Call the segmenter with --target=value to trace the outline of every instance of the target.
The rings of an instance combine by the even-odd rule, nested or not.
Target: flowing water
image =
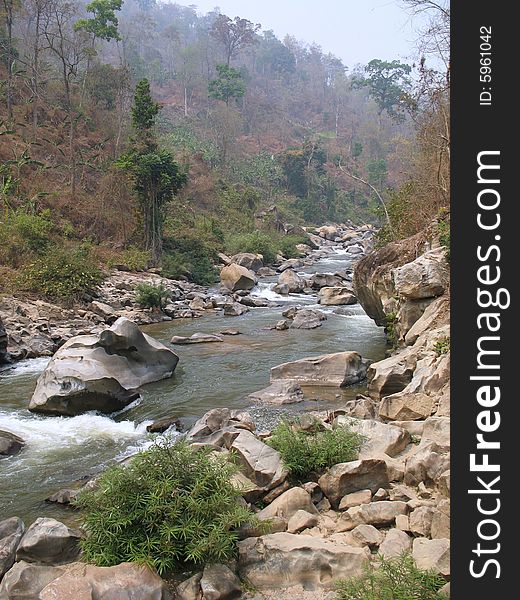
[[[366,359],[379,360],[385,355],[385,339],[382,329],[375,326],[359,305],[342,307],[345,314],[334,314],[334,307],[318,307],[316,296],[302,295],[280,296],[272,291],[273,279],[262,280],[251,294],[276,302],[279,306],[252,309],[241,317],[225,317],[220,312],[207,311],[203,317],[191,320],[179,319],[142,328],[149,334],[166,343],[175,335],[188,336],[196,332],[217,333],[226,329],[238,329],[241,335],[225,337],[222,343],[197,344],[174,347],[180,358],[174,377],[143,387],[141,398],[119,413],[109,416],[90,413],[74,417],[50,417],[33,415],[26,408],[38,377],[49,359],[37,359],[19,362],[15,366],[0,371],[0,429],[20,435],[28,443],[18,456],[0,459],[0,520],[15,515],[21,516],[28,523],[38,516],[51,516],[73,524],[74,512],[45,502],[45,498],[60,489],[99,472],[114,460],[120,460],[151,442],[145,427],[155,419],[174,416],[189,424],[208,410],[215,407],[248,408],[261,428],[271,427],[281,413],[339,406],[365,389],[363,385],[341,389],[319,387],[305,388],[305,402],[277,407],[253,405],[247,395],[269,385],[269,368],[284,362],[310,356],[348,350],[359,351]],[[319,308],[327,313],[328,319],[318,329],[277,331],[268,329],[282,318],[281,312],[288,306],[296,304]],[[331,254],[301,272],[334,272],[349,266],[350,258],[344,252],[331,249]]]

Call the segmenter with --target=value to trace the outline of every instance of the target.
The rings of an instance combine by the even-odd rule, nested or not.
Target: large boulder
[[[241,583],[237,576],[227,566],[220,564],[213,564],[205,567],[200,581],[200,590],[203,600],[232,600],[241,596]]]
[[[0,521],[0,581],[5,573],[11,568],[15,561],[16,551],[25,529],[23,521],[17,517],[13,517]]]
[[[283,379],[292,379],[308,385],[321,385],[337,387],[342,387],[360,382],[365,378],[369,361],[362,358],[358,352],[341,352],[306,358],[272,367],[270,376],[272,381]]]
[[[401,392],[394,394],[385,396],[380,403],[378,413],[380,418],[389,421],[397,421],[424,420],[432,414],[435,404],[435,397],[422,393],[409,393]]]
[[[0,458],[3,456],[9,456],[17,454],[25,445],[25,441],[20,437],[10,432],[0,430]]]
[[[388,531],[384,540],[379,549],[379,553],[387,559],[396,558],[406,552],[410,552],[412,545],[412,538],[405,532],[395,528],[393,528]]]
[[[42,413],[65,415],[75,415],[94,410],[110,413],[121,409],[139,396],[138,389],[145,384],[169,377],[173,374],[179,360],[177,355],[161,343],[140,331],[139,327],[133,322],[121,316],[109,329],[102,330],[99,334],[83,335],[72,338],[57,351],[38,380],[37,384],[29,405],[29,410]]]
[[[258,270],[264,266],[263,261],[263,257],[261,254],[245,253],[240,253],[230,257],[232,258],[232,262],[249,270],[256,273]]]
[[[286,491],[279,496],[257,514],[258,518],[262,520],[269,520],[278,517],[289,520],[299,511],[304,511],[307,513],[316,515],[318,512],[309,493],[301,487],[295,487]]]
[[[342,286],[344,282],[343,278],[337,275],[330,273],[316,273],[311,276],[309,281],[310,285],[313,289],[321,290],[323,288],[333,288]],[[343,288],[347,291],[352,291],[348,288]]]
[[[327,318],[326,314],[318,310],[307,308],[302,308],[297,310],[289,326],[292,329],[314,329],[321,326],[323,321],[328,319]]]
[[[16,559],[40,564],[55,565],[71,562],[77,558],[80,552],[79,543],[83,535],[79,532],[52,518],[46,518],[40,517],[28,528],[21,540],[16,553]]]
[[[7,353],[8,337],[1,319],[0,317],[0,364],[7,362]]]
[[[305,282],[293,269],[289,268],[281,273],[278,279],[278,285],[280,286],[287,285],[289,293],[297,293],[302,291],[305,287]]]
[[[387,527],[395,524],[396,517],[400,515],[407,515],[409,508],[406,502],[400,501],[379,501],[350,508],[343,515],[345,519],[351,521],[353,528],[361,524],[371,525],[377,527]]]
[[[222,285],[229,290],[234,292],[240,290],[250,290],[256,285],[257,281],[256,275],[250,270],[237,264],[232,264],[224,267],[221,271],[220,276]]]
[[[322,305],[326,306],[349,305],[357,303],[357,299],[353,293],[346,287],[321,287],[318,297],[318,302]]]
[[[409,348],[380,361],[375,362],[371,364],[367,372],[368,388],[369,395],[373,398],[377,400],[389,395],[403,391],[412,379],[417,362],[417,355],[412,348]]]
[[[450,575],[450,539],[437,539],[431,540],[424,538],[416,538],[413,542],[412,556],[414,559],[418,568],[424,570],[432,570],[448,578]]]
[[[341,500],[345,495],[361,490],[369,490],[374,493],[381,488],[387,488],[389,485],[387,466],[384,460],[378,459],[364,459],[344,463],[340,463],[327,470],[325,474],[321,476],[318,483],[323,492],[334,507],[338,507]]]
[[[301,584],[305,589],[316,590],[322,588],[331,588],[337,579],[361,575],[369,560],[369,550],[350,546],[343,543],[313,536],[284,533],[276,533],[258,537],[250,538],[238,543],[239,553],[239,574],[258,589],[282,589]]]
[[[40,592],[51,582],[63,574],[65,567],[47,566],[33,564],[24,561],[20,561],[15,563],[9,571],[4,576],[0,585],[0,596],[1,600],[41,600]]]
[[[393,270],[393,277],[395,289],[399,295],[405,298],[415,300],[440,296],[445,290],[449,282],[449,273],[446,262],[444,249],[436,249],[425,253],[413,261],[403,265]]]
[[[411,443],[411,436],[409,432],[403,428],[392,425],[385,424],[371,419],[358,419],[347,416],[339,415],[335,421],[340,425],[346,425],[353,431],[363,436],[365,440],[360,450],[360,458],[369,458],[375,454],[384,453],[391,457],[397,455]]]
[[[300,384],[291,380],[279,380],[274,382],[268,387],[248,395],[252,400],[269,404],[286,404],[300,402],[303,400],[303,393]]]
[[[416,486],[421,482],[428,483],[436,483],[444,472],[450,469],[450,456],[446,447],[437,445],[437,443],[428,441],[420,444],[416,452],[406,460],[405,468],[404,481],[407,485]]]

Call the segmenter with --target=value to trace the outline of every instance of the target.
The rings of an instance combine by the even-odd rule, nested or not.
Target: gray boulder
[[[292,329],[313,329],[322,326],[322,322],[328,318],[322,311],[311,309],[303,309],[298,309],[289,327]]]
[[[25,441],[20,437],[10,432],[0,430],[0,457],[5,456],[9,456],[14,455],[21,451],[25,444]]]
[[[248,395],[252,400],[269,404],[287,404],[299,402],[303,401],[303,393],[301,387],[297,382],[289,380],[288,381],[280,380],[274,382],[268,387]]]
[[[202,343],[223,342],[223,338],[221,336],[213,334],[195,333],[188,337],[182,336],[174,336],[171,338],[170,343],[178,345],[184,345]]]
[[[21,540],[16,553],[16,559],[41,564],[53,565],[62,564],[74,561],[78,556],[80,552],[79,542],[83,536],[80,532],[69,528],[64,524],[54,519],[40,517],[28,528]]]
[[[289,293],[297,293],[302,291],[305,287],[305,281],[293,270],[289,268],[283,271],[280,275],[278,279],[278,285],[280,286],[287,285]]]
[[[233,291],[244,290],[250,290],[256,285],[257,279],[254,273],[245,267],[236,264],[232,264],[224,267],[221,271],[220,276],[222,285],[229,290]]]
[[[64,572],[64,567],[46,566],[30,563],[23,561],[19,561],[6,573],[0,585],[0,596],[1,600],[40,600],[40,592],[50,583],[58,577]]]
[[[0,522],[0,581],[5,573],[11,568],[15,561],[16,551],[25,529],[23,521],[17,517],[11,517]]]
[[[321,305],[327,306],[350,305],[357,303],[357,299],[353,293],[346,287],[321,287],[318,297],[318,300]]]

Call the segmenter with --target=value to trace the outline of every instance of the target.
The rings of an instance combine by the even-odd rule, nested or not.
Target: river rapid
[[[19,455],[0,459],[0,520],[16,515],[29,523],[39,516],[52,516],[73,525],[77,516],[73,510],[45,502],[45,498],[60,489],[100,472],[115,460],[121,460],[152,442],[145,426],[162,417],[179,417],[187,426],[213,407],[249,409],[260,429],[269,429],[282,414],[315,409],[337,408],[366,388],[363,384],[342,389],[321,387],[304,388],[305,400],[300,403],[277,407],[253,404],[248,395],[269,385],[269,369],[281,363],[309,356],[349,350],[356,350],[364,357],[374,360],[384,359],[386,347],[384,332],[364,312],[360,305],[341,307],[342,314],[334,313],[335,307],[320,307],[315,295],[278,296],[271,288],[277,278],[263,278],[251,294],[276,302],[277,306],[253,309],[240,317],[226,317],[220,312],[207,311],[203,317],[196,319],[179,319],[143,327],[148,334],[167,344],[173,335],[188,336],[196,332],[217,333],[226,329],[238,329],[241,335],[225,336],[225,342],[172,347],[181,359],[173,377],[144,387],[141,398],[118,413],[108,416],[90,413],[74,417],[49,417],[32,414],[27,409],[37,378],[48,362],[48,357],[24,361],[0,370],[0,430],[14,432],[27,442]],[[306,305],[324,310],[328,317],[322,327],[312,330],[273,330],[269,328],[282,318],[281,312],[290,305]],[[352,257],[341,248],[331,248],[329,254],[300,272],[305,275],[350,269]]]

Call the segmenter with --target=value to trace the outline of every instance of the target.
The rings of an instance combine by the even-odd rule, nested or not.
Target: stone
[[[269,267],[263,267],[259,269],[258,269],[256,273],[257,277],[272,277],[276,275],[276,271],[273,269]]]
[[[217,408],[209,411],[202,416],[192,427],[188,432],[186,436],[189,441],[201,441],[213,434],[218,433],[222,430],[232,427],[237,430],[237,436],[244,428],[250,431],[254,430],[254,425],[249,413],[225,408]]]
[[[280,275],[278,279],[278,285],[284,285],[288,286],[289,293],[298,293],[304,290],[305,284],[303,279],[291,268],[290,268],[283,271]]]
[[[450,496],[450,491],[451,487],[450,482],[451,481],[450,474],[450,470],[448,469],[442,473],[437,479],[437,489],[443,496],[448,497]]]
[[[410,552],[412,545],[412,540],[408,534],[401,530],[396,528],[392,528],[387,533],[383,542],[379,547],[379,553],[387,559],[396,558],[406,552]],[[405,515],[398,515],[395,519],[403,518]]]
[[[232,262],[249,270],[255,273],[264,266],[263,261],[263,257],[261,254],[245,253],[240,253],[231,257]]]
[[[277,533],[254,538],[250,538],[238,543],[239,555],[239,574],[257,589],[285,589],[291,586],[300,585],[309,590],[326,589],[332,588],[337,579],[361,575],[368,564],[368,550],[354,547],[315,536],[284,533]]]
[[[188,579],[179,584],[176,589],[176,600],[202,600],[202,591],[200,585],[202,577],[202,573],[197,573]]]
[[[0,581],[4,575],[13,565],[15,561],[17,548],[25,530],[24,522],[19,517],[13,517],[0,521]]]
[[[226,266],[232,264],[233,260],[227,255],[221,252],[218,252],[217,255],[218,258],[222,264]]]
[[[7,351],[8,341],[8,337],[3,323],[0,317],[0,365],[6,363],[8,355]]]
[[[316,504],[323,499],[323,493],[319,485],[315,482],[308,482],[300,486],[309,493],[314,504]]]
[[[406,532],[410,531],[410,528],[409,519],[407,515],[397,515],[395,521],[396,525],[396,529],[401,530]]]
[[[310,495],[302,488],[298,487],[294,487],[283,493],[266,507],[257,513],[257,517],[261,520],[267,520],[276,517],[281,517],[289,521],[293,515],[299,511],[304,511],[310,514],[317,515],[318,511],[313,503]]]
[[[99,315],[107,324],[111,324],[115,322],[117,318],[117,312],[109,305],[105,303],[97,301],[93,301],[90,305],[90,310],[95,314]]]
[[[395,525],[395,518],[399,515],[407,514],[409,509],[405,502],[397,501],[379,501],[350,508],[345,514],[349,516],[354,524],[368,524],[377,527],[382,527]]]
[[[375,492],[373,496],[372,501],[376,502],[384,500],[386,500],[390,497],[388,491],[383,488],[381,488]]]
[[[445,322],[449,313],[449,298],[442,296],[430,302],[430,303],[421,316],[410,328],[405,335],[405,341],[406,345],[411,346],[416,343],[420,336],[426,334]]]
[[[256,308],[266,307],[270,306],[270,302],[268,299],[261,297],[249,296],[245,296],[240,299],[240,303],[244,305],[249,307]]]
[[[166,431],[172,427],[174,427],[176,431],[180,431],[182,428],[182,426],[179,418],[173,417],[166,417],[164,418],[155,420],[155,421],[146,427],[146,431],[152,433],[162,433]]]
[[[416,453],[411,456],[406,460],[405,467],[404,481],[406,485],[413,486],[417,486],[421,482],[431,482],[435,483],[440,476],[450,467],[450,459],[449,454],[445,452],[445,448],[439,446],[434,442],[429,442],[419,445]]]
[[[46,497],[46,502],[60,504],[65,505],[69,505],[74,502],[78,495],[80,490],[78,489],[71,489],[65,488],[59,490],[47,498]]]
[[[208,307],[206,301],[201,297],[197,296],[190,300],[190,301],[188,305],[191,310],[196,311],[200,311],[204,310]],[[212,308],[212,303],[211,306]]]
[[[413,261],[405,264],[393,270],[392,274],[395,288],[398,294],[406,298],[415,300],[425,298],[430,298],[442,295],[447,287],[449,280],[449,273],[445,259],[445,250],[436,249],[425,253]]]
[[[1,600],[40,600],[40,592],[50,583],[63,573],[64,567],[48,566],[37,565],[24,561],[20,561],[15,563],[9,571],[7,571],[0,584],[0,596]]]
[[[202,600],[232,600],[239,597],[242,591],[241,583],[237,576],[226,566],[221,564],[213,564],[205,567],[200,582],[200,587],[202,594]]]
[[[167,585],[150,567],[127,562],[110,567],[98,567],[81,563],[74,563],[66,566],[63,573],[45,586],[38,596],[38,600],[68,600],[72,599],[81,600],[170,600],[171,596],[168,590]]]
[[[317,515],[308,512],[304,510],[297,510],[288,521],[287,529],[288,533],[298,533],[308,528],[313,527],[317,525],[319,520]]]
[[[345,495],[341,500],[338,507],[340,511],[346,510],[352,507],[370,503],[372,498],[372,494],[371,490],[367,489],[365,490],[361,490]]]
[[[274,329],[278,331],[284,331],[289,329],[290,328],[290,324],[287,320],[283,320],[283,319],[279,321],[278,321],[275,326]]]
[[[410,394],[403,392],[385,396],[382,400],[379,406],[379,418],[391,421],[398,420],[424,420],[432,414],[435,404],[435,397],[421,393],[416,393]]]
[[[308,385],[323,385],[341,387],[360,382],[364,379],[369,362],[356,352],[340,352],[337,353],[305,358],[295,361],[281,364],[271,369],[271,382],[282,379],[292,379]]]
[[[232,302],[224,305],[224,316],[240,316],[245,313],[249,312],[249,308],[242,304],[237,302]]]
[[[448,578],[450,575],[450,539],[435,539],[431,540],[424,538],[417,538],[413,541],[412,556],[415,561],[418,568],[424,570],[432,570]]]
[[[411,442],[411,437],[408,431],[393,425],[388,425],[374,420],[364,419],[357,419],[350,417],[339,415],[336,420],[339,425],[346,425],[353,431],[367,438],[363,443],[360,450],[359,458],[369,458],[375,453],[384,453],[392,457],[403,451]]]
[[[316,273],[311,276],[310,281],[310,286],[314,289],[320,290],[323,288],[341,288],[348,292],[351,291],[350,289],[342,286],[344,282],[343,278],[337,275],[330,273]]]
[[[424,421],[423,428],[421,435],[421,442],[424,443],[427,441],[433,441],[441,447],[445,447],[447,450],[450,446],[450,417],[438,417],[434,416],[428,418]]]
[[[323,321],[327,319],[326,315],[320,311],[312,309],[299,309],[293,319],[289,326],[292,329],[314,329],[321,326]]]
[[[389,395],[400,392],[410,383],[416,366],[417,358],[410,348],[377,362],[372,363],[367,371],[368,389],[369,395],[373,398],[377,400]]]
[[[234,440],[229,449],[234,452],[237,458],[238,462],[242,467],[244,474],[259,486],[269,490],[274,488],[281,484],[286,478],[288,474],[287,469],[283,466],[280,454],[276,450],[265,444],[257,438],[250,431],[242,430]]]
[[[264,495],[262,500],[264,504],[269,504],[281,495],[292,487],[289,481],[285,480],[284,482],[275,488],[274,488]]]
[[[255,274],[245,267],[235,264],[231,264],[222,268],[220,275],[222,285],[229,290],[234,292],[238,290],[251,290],[257,283],[257,279]]]
[[[439,501],[434,509],[430,530],[430,535],[431,539],[444,538],[450,539],[450,499],[444,499]]]
[[[389,486],[387,467],[385,461],[378,459],[362,459],[335,465],[329,469],[318,480],[319,485],[325,495],[330,501],[333,507],[338,507],[342,498],[348,494],[362,490],[369,490],[374,493],[381,487],[385,488]]]
[[[181,345],[201,343],[223,342],[224,341],[222,337],[218,335],[212,334],[199,333],[195,333],[188,337],[182,336],[173,336],[169,343]]]
[[[41,517],[36,519],[26,531],[21,540],[16,553],[16,560],[22,560],[39,564],[56,565],[74,561],[79,555],[80,551],[79,542],[82,538],[83,534],[52,518]]]
[[[383,535],[373,525],[362,524],[357,526],[350,532],[353,538],[362,546],[367,546],[372,549],[377,547],[381,544],[383,540]]]
[[[438,593],[441,598],[450,598],[451,588],[451,583],[447,582],[439,591]]]
[[[431,527],[434,514],[434,508],[427,506],[421,506],[413,510],[409,515],[409,522],[410,532],[418,536],[425,537],[430,537],[431,533]]]
[[[239,330],[233,329],[225,329],[227,330],[220,331],[220,335],[231,336],[236,336],[241,335],[241,332]]]
[[[25,445],[25,441],[20,437],[10,432],[0,430],[0,457],[10,456],[18,454],[23,448]]]
[[[248,395],[254,401],[277,405],[294,403],[303,401],[303,392],[299,383],[291,380],[278,380],[273,382],[270,386],[259,391]]]
[[[352,305],[357,303],[357,299],[353,293],[346,287],[322,287],[318,295],[318,300],[319,304],[326,306]]]
[[[123,408],[139,396],[138,389],[145,384],[171,377],[179,360],[177,355],[161,343],[140,331],[137,324],[121,316],[111,327],[96,334],[76,336],[67,341],[55,354],[38,380],[29,405],[29,410],[42,413],[72,416],[93,410],[110,413]]]
[[[298,269],[304,267],[304,261],[298,258],[289,259],[284,261],[278,266],[276,270],[281,273],[289,269]]]

